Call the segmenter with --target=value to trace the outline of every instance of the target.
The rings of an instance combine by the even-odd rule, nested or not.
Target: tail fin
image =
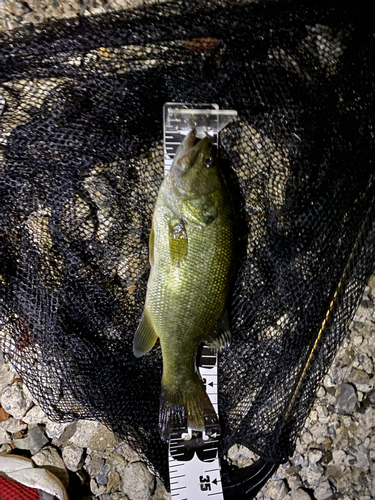
[[[203,431],[209,436],[215,433],[220,433],[220,428],[218,418],[209,398],[206,393],[201,379],[197,373],[195,373],[186,391],[184,392],[172,389],[166,385],[162,384],[159,418],[159,429],[161,437],[165,441],[169,439],[171,433],[180,433],[187,432],[188,428],[199,431]]]

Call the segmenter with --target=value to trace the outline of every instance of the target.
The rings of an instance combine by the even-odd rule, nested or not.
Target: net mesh
[[[219,355],[219,407],[222,429],[221,454],[235,443],[244,445],[268,459],[281,462],[287,459],[313,400],[314,394],[344,335],[374,261],[374,101],[375,45],[366,11],[359,3],[290,1],[266,2],[215,0],[208,2],[165,1],[108,15],[59,21],[35,27],[30,25],[3,35],[0,47],[0,156],[0,313],[1,349],[50,418],[62,421],[81,418],[101,420],[137,449],[167,484],[167,449],[158,436],[158,415],[162,363],[160,347],[136,360],[131,345],[143,309],[148,275],[148,240],[154,203],[163,177],[162,108],[164,102],[217,103],[222,108],[238,110],[238,118],[221,132],[220,163],[232,196],[236,223],[236,273],[230,296],[231,346]]]

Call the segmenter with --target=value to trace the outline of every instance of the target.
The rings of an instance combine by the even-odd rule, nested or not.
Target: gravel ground
[[[371,277],[350,329],[347,340],[338,352],[336,358],[318,391],[314,407],[307,419],[294,454],[287,463],[282,465],[257,496],[257,500],[285,499],[302,500],[340,499],[345,500],[369,500],[375,498],[375,385],[374,373],[375,353],[375,276]],[[170,499],[170,495],[131,449],[98,422],[79,421],[67,424],[58,424],[48,420],[16,374],[12,373],[0,355],[0,454],[12,452],[24,453],[31,457],[37,465],[51,468],[69,488],[71,500],[98,498],[102,500],[144,500],[150,498],[155,500]],[[0,30],[9,30],[28,22],[38,23],[47,19],[97,14],[117,10],[143,2],[139,0],[79,0],[72,2],[45,0],[14,1],[0,0]],[[234,447],[229,454],[229,460],[240,466],[250,465],[255,455],[241,447]]]

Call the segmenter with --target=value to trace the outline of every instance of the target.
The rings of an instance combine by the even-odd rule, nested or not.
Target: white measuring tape
[[[189,435],[181,436],[171,436],[169,447],[169,466],[171,495],[173,500],[205,500],[209,499],[224,500],[218,454],[219,434],[209,437],[204,434],[193,432]],[[169,172],[176,152],[182,141],[189,131],[194,128],[197,132],[197,137],[209,136],[215,146],[218,147],[218,135],[220,131],[231,119],[237,115],[237,111],[225,110],[219,110],[216,104],[193,106],[168,102],[164,107],[164,155],[165,175]],[[205,386],[206,391],[217,414],[218,409],[217,384],[218,380],[217,365],[217,356],[212,349],[204,346],[198,364],[198,368]]]

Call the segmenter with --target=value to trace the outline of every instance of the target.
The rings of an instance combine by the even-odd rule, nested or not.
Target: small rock
[[[118,445],[120,441],[116,435],[101,423],[94,421],[79,420],[77,423],[76,433],[69,439],[72,443],[81,448],[88,448],[91,450],[103,450],[107,448],[112,448]]]
[[[301,454],[297,452],[293,455],[292,461],[295,466],[298,466],[307,467],[309,462],[308,463],[308,458]]]
[[[332,446],[333,442],[333,441],[331,437],[327,437],[327,439],[326,437],[322,443],[323,448],[326,450],[327,450]]]
[[[336,438],[336,431],[340,426],[341,425],[339,421],[336,420],[329,425],[328,430],[328,436],[334,439]]]
[[[332,365],[332,366],[324,380],[324,385],[326,388],[342,384],[343,380],[349,376],[351,369],[351,364],[355,357],[353,354],[353,360],[347,359],[347,366],[342,366]]]
[[[337,449],[345,449],[347,448],[349,444],[348,439],[349,441],[348,429],[343,425],[341,425],[339,429],[337,431],[336,436],[335,445]]]
[[[121,483],[121,478],[117,471],[111,471],[110,473],[109,471],[108,477],[107,490],[110,492],[119,488]]]
[[[353,421],[351,416],[349,415],[343,415],[341,418],[343,426],[347,428],[351,427]]]
[[[316,409],[312,409],[309,415],[310,420],[315,421],[317,421],[318,417],[318,413]]]
[[[87,471],[90,476],[94,477],[101,472],[103,467],[105,464],[105,460],[102,458],[96,457],[92,458],[91,456],[87,456],[86,460],[86,464],[85,467]]]
[[[26,429],[27,429],[27,425],[23,423],[21,423],[22,421],[18,419],[11,417],[9,419],[1,423],[0,422],[0,427],[7,431],[9,433],[14,435],[15,434]],[[14,436],[12,437],[16,437],[18,436]]]
[[[326,450],[323,455],[321,462],[323,465],[327,465],[332,461],[333,457],[332,452],[330,450]]]
[[[356,467],[361,468],[369,468],[371,465],[369,458],[369,454],[368,450],[364,445],[360,445],[357,449],[352,451],[351,454],[355,456],[356,460],[356,462],[352,464]]]
[[[363,339],[362,335],[355,335],[353,338],[353,344],[356,346],[360,346],[362,344],[363,340]]]
[[[105,426],[103,424],[99,424],[96,432],[91,437],[87,447],[91,450],[103,450],[109,448],[114,448],[120,443],[120,439],[110,430]]]
[[[79,420],[77,423],[76,431],[70,440],[72,443],[81,448],[87,448],[91,438],[97,431],[99,426],[99,422],[83,420]]]
[[[371,391],[368,395],[368,400],[369,398],[370,403],[374,408],[375,406],[375,391]]]
[[[308,456],[310,465],[311,464],[318,462],[322,457],[323,455],[322,451],[318,449],[311,449],[310,448]]]
[[[69,482],[69,475],[64,463],[57,449],[51,446],[46,446],[40,451],[31,457],[34,463],[40,467],[43,467],[48,470],[59,478],[66,488]]]
[[[30,427],[28,432],[29,442],[29,449],[31,454],[34,455],[40,451],[45,445],[49,443],[49,439],[45,436],[44,432],[44,428],[40,425],[35,425],[37,426]]]
[[[70,470],[75,472],[82,468],[84,463],[83,452],[84,450],[74,445],[68,445],[62,449],[62,457],[66,467]]]
[[[309,444],[312,442],[314,442],[318,443],[325,439],[325,438],[328,434],[328,428],[327,424],[318,421],[311,425],[310,428],[310,433],[312,437],[312,438]],[[302,436],[303,436],[308,433],[305,432]]]
[[[301,471],[301,478],[302,476],[302,472],[304,472],[304,476],[306,477],[306,481],[309,486],[309,487],[314,488],[319,484],[324,471],[323,467],[318,464],[314,463],[316,464],[310,464],[309,468],[303,469]]]
[[[339,414],[343,414],[352,412],[356,406],[357,400],[357,396],[355,390],[353,386],[345,383],[340,386],[337,391],[336,396],[336,410]]]
[[[372,360],[366,355],[360,355],[358,356],[359,366],[360,364],[362,370],[368,374],[372,374],[374,369],[374,365]]]
[[[318,416],[318,420],[322,423],[328,423],[330,420],[327,407],[322,405],[317,405],[317,408],[316,408]]]
[[[21,419],[26,413],[32,404],[32,400],[27,397],[26,396],[23,390],[23,384],[19,382],[16,382],[11,385],[6,387],[3,392],[2,396],[0,397],[0,401],[2,406],[6,412],[18,419]]]
[[[240,468],[252,465],[252,464],[258,460],[259,456],[254,453],[244,446],[243,445],[235,444],[229,450],[227,455],[229,460],[235,465]]]
[[[289,487],[291,491],[296,490],[301,487],[302,483],[302,481],[299,475],[298,474],[294,474],[287,478],[288,487]]]
[[[46,433],[48,437],[54,441],[59,441],[59,439],[65,431],[68,426],[73,424],[69,423],[66,423],[54,422],[48,419],[47,421],[46,428]]]
[[[285,482],[281,480],[276,480],[278,481],[270,481],[265,491],[265,496],[269,497],[273,500],[280,500],[284,499],[288,492],[287,486],[286,486]]]
[[[45,424],[48,422],[48,418],[41,408],[37,405],[34,405],[22,418],[23,422],[30,425],[31,424]]]
[[[55,440],[54,441],[58,444],[63,444],[70,440],[75,433],[77,429],[78,420],[68,424],[63,432],[60,436],[60,437]]]
[[[136,462],[140,460],[140,457],[138,453],[130,446],[126,442],[122,442],[116,447],[116,451],[117,453],[125,458],[127,462],[131,463],[132,462]]]
[[[25,438],[19,438],[13,439],[13,443],[16,448],[20,450],[29,450],[29,440],[28,436],[23,437]]]
[[[135,462],[126,467],[122,476],[122,489],[123,493],[133,500],[141,500],[146,498],[153,493],[155,485],[155,478],[149,471],[146,465],[141,462]]]
[[[307,447],[313,440],[313,436],[311,432],[307,431],[305,431],[301,436],[301,443]]]
[[[281,480],[285,479],[290,476],[289,475],[293,473],[290,462],[285,463],[287,464],[283,464],[279,466],[276,472],[273,477],[276,480]]]
[[[97,484],[107,485],[108,481],[107,472],[108,474],[108,466],[104,466],[103,470],[98,474],[95,477]]]
[[[326,391],[324,387],[322,386],[320,386],[317,392],[316,396],[319,398],[321,398],[325,396],[326,395]]]
[[[346,463],[347,455],[344,450],[335,450],[332,452],[333,460],[333,465],[337,465],[338,466],[344,464],[342,463]]]
[[[316,499],[317,500],[324,500],[332,496],[333,492],[330,483],[327,481],[322,481],[316,488],[314,491],[314,495]]]
[[[370,391],[374,387],[374,383],[372,377],[371,380],[369,376],[365,371],[354,368],[353,368],[351,373],[350,376],[350,381],[356,388],[358,390],[365,393]]]

